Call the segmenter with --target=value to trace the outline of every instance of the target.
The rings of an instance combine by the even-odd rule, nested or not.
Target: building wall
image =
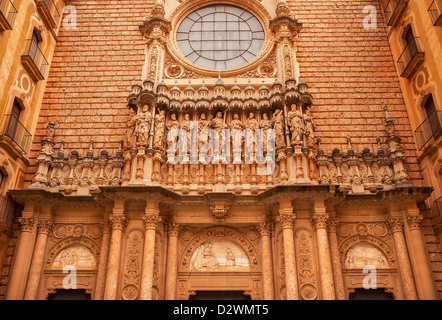
[[[2,131],[8,124],[8,119],[5,115],[11,114],[14,99],[17,99],[22,108],[19,120],[32,137],[35,132],[46,85],[46,80],[34,81],[24,67],[21,57],[26,51],[27,40],[30,39],[34,29],[40,34],[41,40],[39,47],[50,65],[56,44],[56,36],[59,28],[52,29],[45,23],[37,9],[36,1],[30,0],[14,0],[13,4],[17,12],[11,30],[0,31],[0,123]],[[7,197],[8,190],[24,187],[25,172],[29,163],[29,146],[26,151],[19,147],[14,140],[6,137],[3,130],[0,140],[0,169],[4,176],[0,189],[2,205],[2,217],[6,206],[12,205]],[[0,263],[3,275],[9,274],[3,268],[5,257],[12,255],[7,251],[12,232],[9,224],[2,227],[0,253]],[[61,0],[56,2],[59,9],[63,10],[64,4]],[[4,295],[4,286],[2,286],[0,295]],[[12,6],[7,7],[12,11]]]
[[[433,262],[441,256],[430,230],[425,229],[426,245],[418,223],[420,212],[415,204],[429,191],[420,173],[412,130],[394,66],[394,62],[386,36],[385,26],[379,14],[377,29],[364,30],[362,23],[365,17],[363,7],[369,4],[379,8],[377,1],[333,1],[288,1],[289,6],[303,26],[296,41],[296,56],[300,77],[307,82],[313,98],[312,115],[315,121],[315,133],[321,140],[321,148],[329,154],[335,147],[346,153],[349,147],[348,136],[355,152],[360,153],[365,146],[375,153],[378,147],[376,138],[381,137],[391,149],[394,143],[386,134],[384,105],[388,105],[388,114],[395,123],[395,132],[405,150],[405,167],[414,186],[406,185],[406,196],[393,188],[382,191],[387,200],[380,201],[371,191],[346,197],[346,191],[315,185],[281,195],[273,194],[274,190],[262,196],[249,194],[230,203],[211,199],[200,194],[182,198],[162,187],[160,192],[148,185],[138,189],[130,186],[94,188],[101,195],[91,198],[88,187],[68,190],[42,184],[38,188],[11,191],[17,201],[24,204],[22,232],[17,242],[17,257],[9,297],[46,299],[57,288],[62,288],[59,255],[88,250],[89,263],[79,276],[79,285],[98,299],[133,299],[132,283],[124,275],[140,274],[153,267],[153,293],[139,293],[144,298],[167,298],[171,295],[186,299],[197,289],[210,287],[212,278],[202,274],[189,278],[191,254],[205,241],[215,241],[214,236],[240,242],[256,263],[245,277],[237,275],[238,287],[255,298],[261,298],[266,287],[261,276],[264,266],[263,237],[268,237],[275,289],[275,299],[298,298],[293,282],[293,266],[284,261],[296,254],[305,255],[305,260],[297,259],[299,270],[310,274],[310,279],[299,279],[301,298],[308,299],[311,292],[315,292],[315,299],[335,297],[331,271],[337,272],[334,263],[344,263],[343,274],[335,276],[344,283],[346,289],[339,292],[339,298],[345,298],[362,283],[362,277],[347,260],[346,251],[355,247],[363,251],[367,242],[369,248],[385,252],[380,275],[383,286],[400,299],[408,297],[407,285],[416,282],[419,298],[436,297],[433,286],[441,266],[435,262],[429,270],[428,251]],[[54,155],[64,139],[65,155],[76,149],[83,156],[92,145],[94,152],[105,149],[114,155],[124,134],[129,114],[127,99],[134,82],[144,80],[148,48],[139,27],[154,6],[153,1],[110,0],[93,2],[73,0],[77,15],[77,30],[60,29],[48,79],[35,129],[24,187],[28,187],[40,172],[36,158],[43,154],[53,154],[46,123],[57,122]],[[415,279],[400,279],[397,257],[407,246]],[[395,230],[405,237],[402,248],[393,238],[391,225],[388,219],[392,217],[400,221]],[[325,256],[330,257],[328,242],[334,232],[335,239],[332,253],[333,269]],[[212,283],[217,288],[224,288],[229,277],[222,275]],[[147,266],[141,258],[143,250],[156,253]],[[275,230],[268,226],[262,231],[262,225],[269,217],[275,224]],[[340,220],[333,229],[326,224],[329,218]],[[274,10],[274,1],[263,1],[264,7]],[[402,215],[409,218],[402,233]],[[175,273],[169,271],[170,264],[179,266]],[[189,84],[183,79],[178,85],[183,88]],[[248,75],[238,81],[245,86]],[[18,276],[22,269],[30,278]],[[112,228],[105,227],[110,215]],[[32,251],[36,242],[45,244]],[[131,254],[137,264],[128,263]],[[154,250],[146,250],[147,245],[154,245]],[[174,290],[167,290],[172,282]],[[164,221],[156,220],[159,214]],[[294,247],[287,249],[287,242]],[[153,243],[145,240],[155,238]]]

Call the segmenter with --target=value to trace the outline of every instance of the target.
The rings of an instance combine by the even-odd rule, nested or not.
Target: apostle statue
[[[151,125],[152,117],[150,110],[149,112],[149,107],[148,105],[144,105],[141,110],[137,120],[136,134],[137,138],[137,145],[140,146],[147,146],[148,144],[148,139]]]
[[[304,133],[303,120],[301,112],[297,109],[297,105],[293,104],[292,103],[291,110],[288,114],[288,118],[289,126],[291,134],[291,145],[294,146],[298,146],[302,145],[303,133]]]
[[[276,148],[277,150],[281,150],[286,148],[286,143],[284,133],[284,121],[283,112],[279,109],[278,109],[274,112],[272,120],[273,128],[275,132],[275,142]]]
[[[162,110],[156,115],[155,120],[155,132],[154,139],[153,148],[158,151],[163,151],[163,146],[165,122],[165,112],[166,111]]]

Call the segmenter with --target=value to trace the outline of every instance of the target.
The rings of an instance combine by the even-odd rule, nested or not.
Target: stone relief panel
[[[129,233],[128,238],[123,278],[123,285],[122,289],[121,296],[123,300],[134,300],[138,298],[139,290],[139,285],[141,274],[142,255],[143,247],[143,233],[139,230],[134,230]]]
[[[354,245],[348,251],[346,255],[344,264],[345,268],[352,269],[362,269],[368,265],[372,266],[378,269],[387,268],[389,267],[388,260],[382,251],[370,243],[366,243],[362,242]]]
[[[308,230],[304,229],[301,229],[296,231],[295,241],[299,280],[300,294],[303,300],[315,300],[318,295],[315,266],[313,258],[313,249],[312,236]]]
[[[63,270],[67,266],[74,266],[78,270],[92,270],[96,269],[96,261],[94,255],[89,248],[83,245],[79,244],[75,244],[62,250],[61,250],[55,258],[52,264],[52,270]]]
[[[192,256],[190,263],[190,271],[211,271],[232,272],[230,271],[239,272],[245,272],[250,271],[250,262],[246,253],[243,248],[233,241],[228,239],[215,239],[206,241],[197,247]]]
[[[255,237],[257,233],[256,228],[252,227],[248,227],[236,229],[222,226],[207,228],[196,228],[184,227],[179,239],[180,247],[183,253],[179,267],[179,271],[192,271],[237,272],[256,271],[260,266],[259,262],[260,258],[259,243],[259,239]]]

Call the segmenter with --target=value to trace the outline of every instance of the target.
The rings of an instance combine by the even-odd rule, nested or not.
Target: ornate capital
[[[407,219],[407,223],[411,231],[412,230],[420,229],[421,224],[423,217],[421,216],[408,216]]]
[[[328,229],[330,233],[336,233],[336,229],[339,223],[339,219],[335,218],[332,218],[328,220]]]
[[[156,228],[158,224],[162,220],[161,216],[154,214],[148,214],[144,216],[143,215],[143,219],[145,224],[145,229],[148,230],[156,230]]]
[[[271,236],[271,235],[273,228],[273,223],[271,222],[263,222],[259,224],[258,229],[262,237],[263,236]]]
[[[123,215],[113,215],[109,217],[109,221],[112,227],[112,230],[123,230],[125,227],[127,223],[127,220],[125,216]]]
[[[18,220],[21,225],[21,232],[31,232],[33,228],[34,224],[34,218],[18,218]]]
[[[312,220],[316,229],[327,229],[327,226],[329,218],[328,215],[313,215]]]
[[[47,220],[42,220],[38,221],[37,225],[38,231],[38,233],[48,234],[52,228],[53,227],[53,223],[51,219],[50,221],[49,219]]]
[[[182,229],[182,226],[175,222],[171,222],[167,224],[168,229],[168,233],[169,237],[172,236],[178,237],[179,233]]]
[[[293,214],[281,213],[277,218],[278,221],[281,222],[283,230],[284,229],[293,229],[293,224],[295,217]]]
[[[391,229],[393,233],[396,232],[403,232],[403,229],[404,223],[402,218],[391,218],[388,220],[388,224]]]

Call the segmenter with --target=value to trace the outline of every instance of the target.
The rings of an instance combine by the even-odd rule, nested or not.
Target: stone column
[[[336,231],[336,227],[338,223],[338,219],[330,219],[329,222],[329,229],[328,227],[329,234],[330,250],[332,267],[333,273],[333,277],[335,289],[335,295],[337,300],[346,300],[345,293],[345,288],[343,279],[342,268],[340,257],[339,248]]]
[[[102,243],[100,253],[98,269],[96,285],[95,287],[94,300],[102,300],[104,297],[104,293],[106,278],[106,274],[108,261],[110,242],[110,222],[105,222],[107,223],[103,223],[103,232]]]
[[[6,300],[19,300],[23,299],[25,288],[29,270],[29,262],[31,258],[32,250],[34,246],[32,233],[34,225],[34,218],[18,218],[21,225],[21,230],[16,249],[15,258],[13,265],[11,269],[11,274],[9,279],[8,288],[6,296]]]
[[[273,262],[271,244],[271,236],[272,224],[268,222],[264,222],[259,225],[259,229],[261,236],[261,241],[263,268],[262,274],[263,280],[263,296],[264,300],[274,300],[275,296],[274,291],[274,285]]]
[[[295,217],[293,213],[293,209],[290,201],[280,202],[279,216],[278,219],[281,222],[283,231],[283,240],[284,262],[286,278],[286,288],[287,300],[299,300],[298,289],[297,268],[296,264],[295,251],[294,235],[293,224]]]
[[[321,280],[322,291],[324,300],[335,300],[334,284],[333,277],[332,266],[330,254],[330,249],[328,236],[327,231],[327,223],[328,217],[325,213],[325,208],[315,206],[315,213],[312,218],[314,222],[316,233],[318,249],[319,265]]]
[[[121,250],[122,242],[123,231],[126,225],[126,217],[122,214],[116,214],[114,209],[114,214],[109,218],[112,228],[110,248],[109,249],[109,253],[107,269],[107,275],[104,296],[104,300],[117,300],[117,290],[120,271]]]
[[[410,250],[411,258],[413,261],[413,268],[419,300],[436,300],[437,296],[427,255],[426,247],[424,241],[424,237],[420,225],[423,217],[418,215],[418,209],[416,209],[416,214],[407,216],[407,223],[409,230],[409,239],[407,239],[407,245],[414,250]],[[412,210],[408,209],[409,213]]]
[[[42,270],[46,249],[47,244],[48,234],[53,225],[51,220],[42,220],[37,223],[38,232],[31,265],[28,279],[27,286],[24,298],[26,300],[35,300],[37,297],[38,289],[41,278]]]
[[[166,300],[176,300],[176,292],[178,261],[178,238],[180,227],[176,222],[172,222],[168,224],[168,239],[167,262],[166,284],[165,297]]]
[[[389,225],[392,231],[394,240],[395,248],[398,260],[398,265],[403,286],[406,300],[416,300],[418,299],[409,258],[408,252],[405,241],[403,230],[403,222],[402,218],[390,218]]]
[[[148,203],[146,210],[146,214],[143,218],[145,225],[145,240],[144,244],[142,266],[141,279],[140,300],[152,300],[152,290],[153,276],[154,266],[155,244],[156,229],[158,224],[161,220],[161,218],[159,215],[159,207],[158,203]]]

